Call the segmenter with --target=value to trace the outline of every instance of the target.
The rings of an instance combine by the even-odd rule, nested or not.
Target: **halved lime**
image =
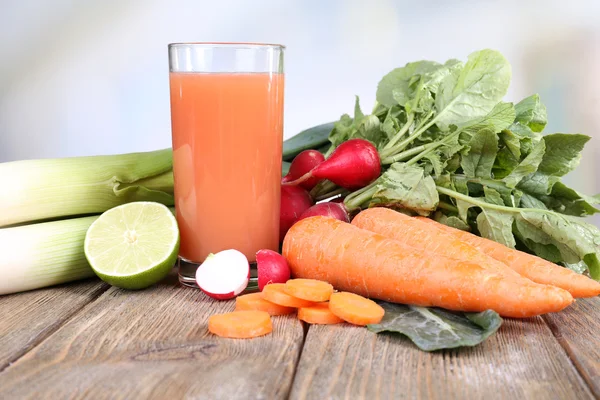
[[[85,255],[93,270],[103,281],[118,287],[128,289],[141,289],[153,285],[165,277],[173,267],[179,251],[179,233],[176,220],[171,211],[164,205],[152,202],[133,202],[113,208],[105,212],[91,225],[86,234],[84,246]]]

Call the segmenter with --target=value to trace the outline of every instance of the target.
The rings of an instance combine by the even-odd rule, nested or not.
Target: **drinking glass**
[[[168,46],[175,202],[177,220],[180,232],[179,271],[180,283],[194,287],[196,270],[209,254],[228,249],[235,249],[245,254],[251,264],[255,261],[255,253],[261,249],[279,250],[279,219],[283,129],[283,105],[284,83],[283,60],[284,46],[273,44],[243,43],[175,43]]]

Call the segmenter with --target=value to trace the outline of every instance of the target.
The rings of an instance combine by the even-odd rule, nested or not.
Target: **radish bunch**
[[[369,141],[361,139],[352,139],[340,144],[327,159],[319,152],[315,150],[306,150],[298,154],[291,163],[289,173],[282,179],[281,198],[280,231],[280,241],[283,241],[284,236],[293,224],[301,219],[318,215],[326,216],[349,222],[348,212],[339,198],[327,203],[315,204],[308,191],[312,189],[320,182],[326,179],[347,190],[356,190],[367,186],[380,176],[381,170],[381,161],[377,150]]]

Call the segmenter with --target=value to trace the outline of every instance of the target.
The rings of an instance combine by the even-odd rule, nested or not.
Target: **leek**
[[[92,216],[0,229],[0,247],[2,251],[0,262],[0,295],[30,290],[90,277],[95,275],[85,257],[83,244],[87,230],[92,223],[99,216]]]
[[[155,201],[169,206],[173,204],[172,149],[166,149],[150,152],[103,156],[75,157],[70,158],[29,160],[0,163],[0,175],[3,181],[3,188],[0,194],[0,227],[36,221],[81,215],[98,214],[118,205],[133,201]]]

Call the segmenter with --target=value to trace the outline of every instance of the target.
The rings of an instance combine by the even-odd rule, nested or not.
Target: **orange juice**
[[[170,82],[175,198],[177,219],[181,235],[180,256],[185,260],[200,263],[211,253],[231,248],[242,251],[250,261],[255,261],[255,253],[261,249],[278,250],[283,116],[283,97],[284,75],[279,73],[206,73],[170,72]]]

